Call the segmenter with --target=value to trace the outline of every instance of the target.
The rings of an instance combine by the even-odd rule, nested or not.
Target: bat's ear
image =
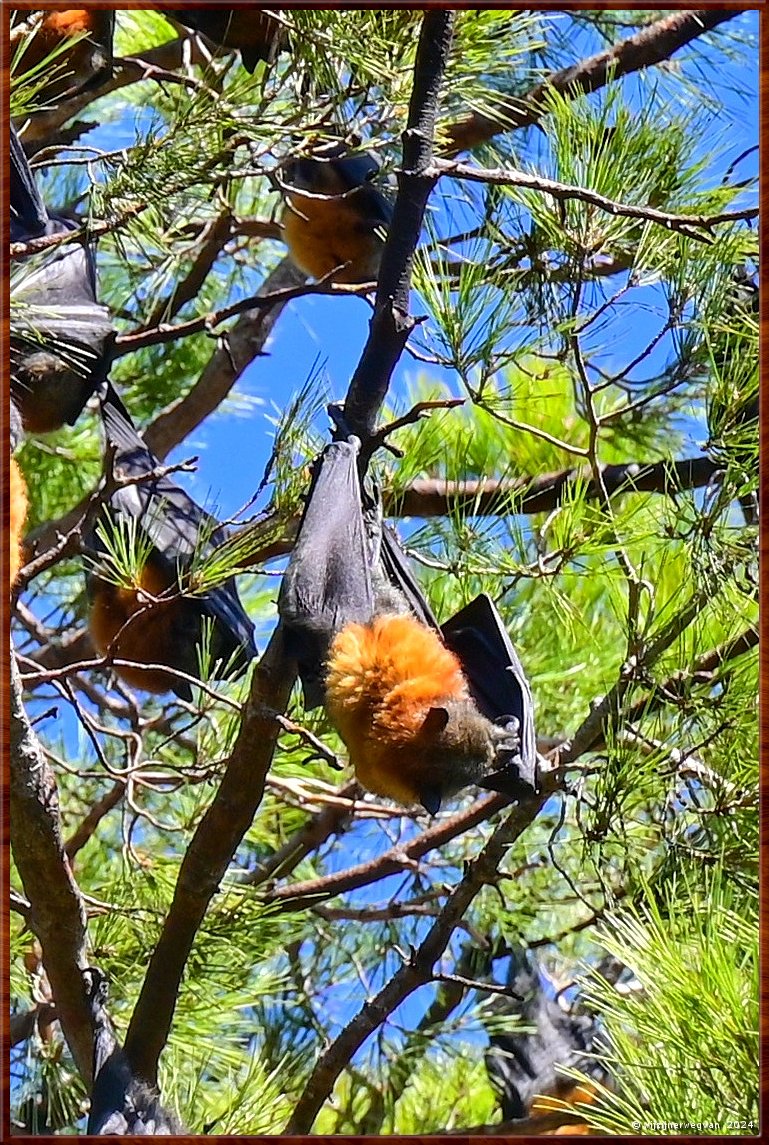
[[[428,738],[434,738],[440,735],[445,729],[449,721],[449,714],[446,708],[442,707],[433,707],[429,709],[423,722],[421,730],[422,735]]]
[[[430,815],[434,815],[440,810],[442,793],[438,787],[422,787],[419,792],[419,801],[424,808]]]

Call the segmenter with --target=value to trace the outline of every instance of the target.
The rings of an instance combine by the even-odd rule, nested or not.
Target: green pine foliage
[[[757,555],[758,399],[757,233],[752,218],[688,228],[597,206],[578,191],[665,215],[717,216],[752,206],[755,183],[735,168],[735,101],[757,56],[743,14],[696,38],[663,65],[612,79],[590,95],[551,91],[541,98],[539,123],[506,131],[505,116],[545,78],[659,20],[656,12],[458,11],[436,133],[438,152],[469,113],[502,121],[459,161],[565,185],[576,193],[442,176],[431,197],[415,262],[411,310],[420,317],[380,420],[443,403],[396,429],[372,466],[426,596],[441,621],[483,591],[494,597],[534,690],[539,754],[552,763],[609,696],[608,719],[560,772],[555,792],[508,842],[494,880],[479,887],[433,968],[434,980],[403,996],[346,1062],[311,1128],[317,1134],[417,1134],[493,1126],[501,1115],[482,1057],[491,1033],[515,1027],[482,984],[505,979],[495,959],[520,946],[533,948],[557,986],[575,985],[600,1032],[600,1054],[612,1077],[581,1116],[605,1134],[756,1133],[758,1113],[758,559]],[[172,464],[198,454],[195,491],[223,484],[207,472],[207,431],[249,423],[268,457],[233,456],[233,467],[253,466],[253,500],[236,514],[231,540],[194,564],[184,591],[204,593],[234,575],[263,652],[275,627],[279,583],[317,453],[328,439],[325,404],[345,398],[321,339],[309,374],[278,378],[256,337],[248,361],[232,361],[236,313],[219,323],[218,311],[255,295],[286,256],[279,225],[279,165],[299,147],[341,134],[398,171],[423,12],[417,10],[280,10],[292,49],[248,75],[235,52],[196,53],[87,101],[40,140],[43,192],[52,204],[76,203],[87,224],[110,224],[98,240],[99,291],[120,335],[112,376],[140,430],[167,425],[209,372],[255,371],[264,403],[231,376],[201,417],[170,443]],[[414,855],[406,849],[436,822],[350,787],[344,747],[322,710],[307,712],[295,687],[256,814],[216,889],[187,959],[157,1085],[193,1134],[281,1134],[323,1055],[419,948],[507,808]],[[205,637],[193,703],[134,691],[91,660],[83,560],[72,546],[20,588],[11,622],[30,718],[56,779],[62,834],[88,917],[88,959],[109,978],[109,1012],[122,1042],[180,883],[186,854],[218,791],[248,707],[251,677],[210,681]],[[25,442],[17,456],[29,488],[28,536],[49,548],[98,485],[104,450],[90,407],[74,426]],[[12,1119],[29,1132],[83,1133],[88,1094],[57,1024],[12,1050]],[[19,877],[12,869],[11,1008],[17,1014],[46,999],[48,986]],[[115,55],[145,58],[177,34],[159,12],[117,11]],[[113,581],[130,584],[148,555],[134,529],[100,525]],[[11,110],[19,126],[45,111],[43,75],[12,72]],[[339,339],[363,346],[370,312],[364,299],[339,298]],[[453,483],[475,484],[437,513],[413,511]],[[88,151],[91,124],[109,125],[115,147]],[[436,819],[469,812],[482,796],[470,788]],[[685,460],[711,467],[704,483],[673,472]],[[609,958],[626,970],[619,986],[602,972]],[[298,311],[310,332],[316,311]]]

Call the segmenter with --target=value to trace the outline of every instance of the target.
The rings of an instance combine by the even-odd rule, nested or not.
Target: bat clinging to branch
[[[394,533],[381,523],[378,499],[362,491],[358,473],[359,443],[353,438],[330,444],[319,458],[297,542],[280,592],[279,609],[286,631],[287,651],[296,659],[308,706],[323,704],[346,744],[359,781],[370,790],[408,805],[420,804],[435,814],[443,798],[471,784],[519,795],[537,786],[531,693],[519,661],[490,599],[482,595],[440,629],[420,592]]]
[[[117,487],[104,511],[106,521],[131,527],[146,551],[130,583],[110,561],[104,536],[96,528],[86,543],[100,555],[88,579],[90,602],[90,632],[97,648],[138,665],[116,667],[118,674],[133,686],[157,693],[172,690],[183,699],[191,699],[190,683],[170,673],[140,665],[163,665],[198,677],[198,651],[203,640],[204,621],[210,625],[210,656],[215,676],[230,666],[241,673],[256,654],[253,638],[253,626],[243,608],[232,577],[206,591],[191,592],[190,571],[196,558],[205,557],[226,539],[226,531],[179,486],[159,470],[163,468],[143,442],[112,385],[108,383],[100,399],[106,442],[114,448],[114,468],[118,477],[137,480]]]
[[[96,302],[96,273],[92,250],[76,240],[24,260],[11,277],[11,391],[26,431],[34,433],[50,432],[76,420],[91,395],[108,374],[114,336],[108,310]],[[18,243],[77,230],[77,223],[48,213],[13,125],[10,132],[11,242]]]

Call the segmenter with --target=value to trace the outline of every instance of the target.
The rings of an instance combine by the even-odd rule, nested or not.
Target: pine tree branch
[[[205,331],[212,331],[217,326],[235,316],[254,311],[269,311],[274,307],[283,308],[288,302],[310,295],[363,296],[371,290],[372,284],[342,284],[329,282],[324,280],[308,283],[302,273],[290,264],[293,273],[291,279],[302,278],[298,284],[268,292],[261,290],[257,295],[242,299],[219,310],[174,325],[164,321],[154,325],[147,325],[115,338],[116,358],[152,345],[164,344]]]
[[[205,57],[193,43],[187,50],[182,42],[177,38],[157,46],[145,52],[142,57],[128,57],[115,60],[113,74],[97,85],[60,102],[49,110],[36,112],[30,115],[24,131],[24,146],[33,154],[40,148],[29,149],[30,144],[46,145],[50,137],[68,121],[82,112],[97,99],[144,79],[167,80],[184,64],[184,50],[193,52],[192,61],[205,65]],[[174,82],[184,82],[187,77],[177,75]]]
[[[316,905],[336,896],[377,882],[391,875],[417,869],[419,860],[431,851],[444,846],[452,840],[491,818],[494,814],[509,805],[510,799],[506,796],[496,794],[481,799],[470,806],[424,831],[404,846],[397,845],[373,859],[325,876],[276,888],[264,896],[268,904],[280,904],[293,912]]]
[[[593,704],[589,714],[572,738],[562,745],[558,753],[558,763],[561,768],[573,764],[583,753],[597,749],[604,741],[606,729],[617,727],[621,723],[632,719],[633,708],[623,710],[624,698],[634,682],[639,678],[641,673],[650,670],[661,656],[693,622],[705,606],[712,601],[712,592],[701,586],[652,640],[647,641],[621,666],[617,681],[607,693]]]
[[[185,277],[174,284],[168,296],[159,300],[155,305],[147,321],[147,327],[151,328],[174,317],[177,313],[201,291],[207,277],[231,236],[232,230],[232,217],[229,210],[225,209],[214,218],[203,225],[196,239],[197,250]]]
[[[220,342],[194,386],[185,396],[159,413],[144,434],[146,444],[158,458],[162,459],[220,405],[248,365],[262,353],[264,346],[292,292],[304,283],[306,277],[285,258],[265,280],[261,293],[287,292],[281,299],[266,306],[260,304],[247,309]]]
[[[418,242],[427,201],[437,179],[427,174],[433,155],[433,141],[441,85],[452,39],[454,13],[443,10],[427,10],[423,16],[415,65],[415,74],[403,144],[402,166],[398,174],[398,192],[383,254],[369,336],[351,381],[344,407],[344,419],[350,430],[358,435],[366,446],[375,429],[378,414],[385,399],[393,372],[416,322],[409,314],[409,297],[414,254]]]
[[[572,200],[583,202],[611,215],[651,221],[698,241],[709,242],[711,229],[720,223],[754,219],[758,216],[758,208],[747,208],[708,215],[697,214],[685,215],[667,212],[648,206],[620,203],[589,189],[516,170],[503,168],[486,169],[451,161],[439,160],[428,169],[428,174],[437,177],[444,175],[463,180],[497,186],[514,186],[541,192],[561,202]]]
[[[82,972],[88,965],[86,953],[86,911],[63,847],[56,779],[24,709],[21,685],[15,659],[11,654],[10,689],[10,809],[13,826],[12,847],[13,855],[30,908],[28,922],[41,943],[43,960],[63,1032],[81,1076],[88,1082],[92,1072],[93,1034],[90,1009]]]
[[[333,836],[340,834],[351,820],[350,808],[342,806],[329,806],[314,815],[268,859],[261,862],[241,881],[252,886],[261,886],[278,877],[284,877],[310,854],[316,851]],[[338,793],[341,797],[352,799],[360,796],[362,789],[354,779],[339,787]]]
[[[357,1051],[382,1022],[418,988],[432,980],[434,965],[445,950],[456,927],[483,886],[497,880],[499,866],[508,848],[531,823],[551,792],[547,777],[541,794],[522,799],[495,830],[478,855],[467,863],[463,877],[450,894],[445,905],[420,945],[373,999],[369,1000],[319,1059],[284,1131],[287,1135],[309,1133],[319,1110],[330,1095],[337,1079]]]
[[[68,859],[72,861],[78,852],[90,839],[94,834],[100,822],[120,801],[125,793],[126,787],[125,782],[117,781],[111,787],[104,796],[93,804],[76,829],[69,837],[63,848]]]
[[[313,908],[317,915],[327,921],[352,921],[366,923],[389,921],[398,918],[418,916],[425,917],[434,917],[440,912],[436,902],[441,893],[438,888],[412,899],[404,902],[391,901],[384,907],[350,908],[336,908],[321,906]]]
[[[446,153],[451,156],[476,147],[497,135],[536,124],[547,112],[547,98],[553,92],[572,97],[596,91],[610,81],[666,61],[676,52],[693,40],[739,14],[739,10],[713,9],[682,11],[666,15],[632,36],[608,49],[552,74],[521,98],[500,99],[494,116],[474,112],[450,127],[448,133],[450,143]]]
[[[652,689],[648,694],[628,708],[625,713],[625,722],[632,724],[651,713],[685,695],[688,689],[693,686],[711,687],[718,670],[757,646],[759,642],[759,631],[757,626],[751,626],[731,640],[720,645],[697,658],[690,669],[678,671]],[[593,750],[599,750],[606,745],[602,737],[594,745]]]
[[[244,709],[238,734],[217,792],[194,833],[181,864],[173,900],[147,970],[146,976],[126,1036],[124,1048],[133,1072],[153,1084],[157,1077],[158,1060],[167,1040],[184,971],[197,931],[239,844],[250,825],[263,796],[266,775],[271,763],[280,727],[273,713],[285,711],[294,681],[294,666],[287,663],[282,648],[282,634],[278,627],[255,670],[250,695]]]
[[[460,511],[482,516],[509,513],[512,501],[516,513],[538,513],[551,511],[565,500],[581,485],[584,496],[592,499],[599,495],[590,466],[584,466],[528,477],[453,481],[437,478],[416,479],[400,491],[385,490],[383,498],[385,512],[389,515],[424,518],[448,516]],[[604,484],[610,494],[646,492],[674,495],[688,489],[699,488],[719,479],[720,469],[708,456],[702,456],[674,462],[634,463],[601,466]]]

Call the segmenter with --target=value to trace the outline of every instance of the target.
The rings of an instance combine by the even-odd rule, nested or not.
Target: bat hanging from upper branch
[[[328,445],[318,459],[299,534],[281,587],[279,610],[286,633],[286,650],[296,661],[308,707],[323,705],[347,746],[358,780],[369,790],[409,806],[419,804],[434,815],[444,798],[471,784],[517,796],[538,788],[532,697],[523,669],[491,599],[482,594],[440,628],[417,584],[395,533],[383,524],[377,489],[361,485],[358,472],[359,442],[353,437]]]

